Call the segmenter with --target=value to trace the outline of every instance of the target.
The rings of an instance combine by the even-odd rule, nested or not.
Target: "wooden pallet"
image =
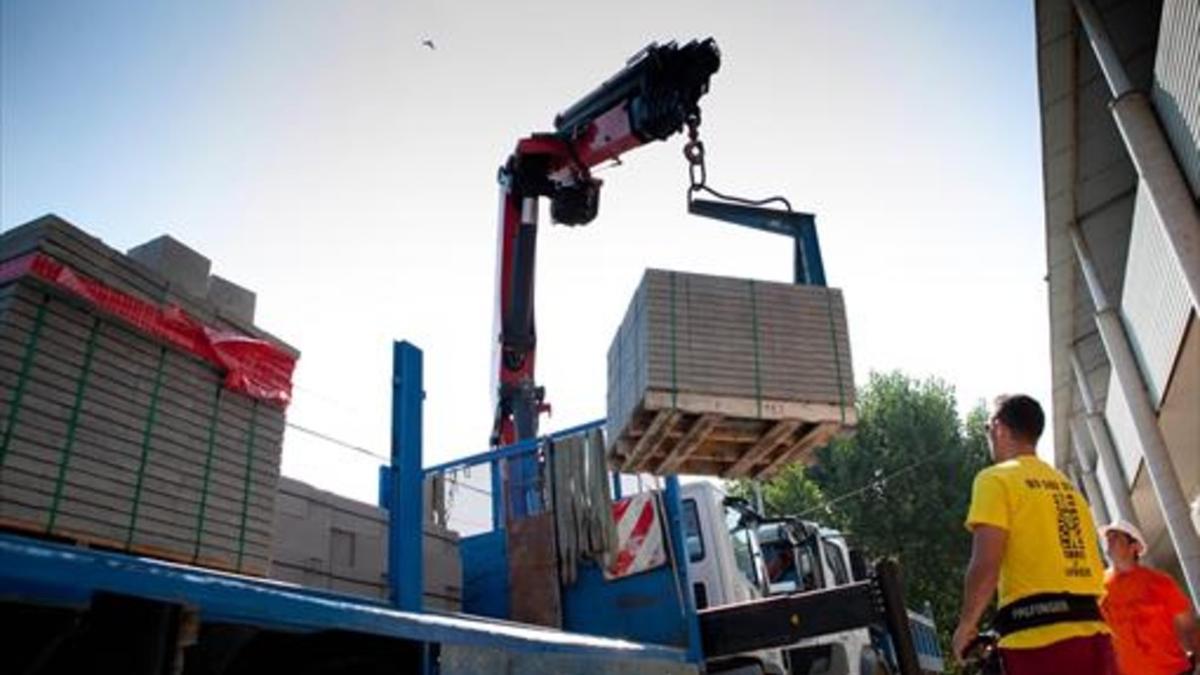
[[[136,544],[126,547],[123,543],[89,533],[68,528],[56,527],[53,532],[47,532],[45,524],[11,517],[0,517],[0,531],[30,536],[43,540],[69,544],[85,548],[138,555],[177,563],[244,575],[264,578],[268,576],[267,566],[244,562],[240,568],[225,561],[203,556],[195,557],[155,546]]]
[[[772,400],[759,400],[689,393],[648,391],[626,427],[609,447],[609,462],[622,472],[642,472],[663,475],[677,473],[718,476],[724,478],[767,478],[794,462],[812,463],[815,452],[857,422],[853,407],[842,408],[834,405]]]

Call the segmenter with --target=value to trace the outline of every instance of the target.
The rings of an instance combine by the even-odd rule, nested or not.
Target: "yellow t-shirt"
[[[1087,503],[1065,476],[1035,456],[1023,455],[982,470],[976,477],[966,527],[971,530],[977,525],[990,525],[1007,530],[1008,536],[999,576],[999,603],[1001,607],[1025,597],[1041,593],[1067,593],[1099,596],[1103,594],[1104,567],[1100,556],[1095,527]],[[1016,649],[1042,647],[1065,639],[1109,632],[1106,623],[1095,621],[1061,623],[1018,631],[1002,638],[999,646]]]

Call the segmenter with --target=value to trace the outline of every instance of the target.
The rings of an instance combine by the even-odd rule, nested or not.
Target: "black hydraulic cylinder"
[[[534,319],[534,276],[537,242],[537,226],[522,223],[518,226],[510,280],[510,296],[507,310],[502,319],[502,332],[504,346],[523,356],[535,346]],[[513,369],[521,368],[521,364],[511,364]]]
[[[707,90],[710,77],[720,68],[720,53],[713,38],[700,41],[692,41],[682,46],[671,43],[664,45],[652,44],[641,51],[618,73],[555,118],[556,132],[573,139],[601,115],[623,103],[628,104],[631,130],[643,141],[664,140],[683,127],[686,115],[698,111],[698,100]]]

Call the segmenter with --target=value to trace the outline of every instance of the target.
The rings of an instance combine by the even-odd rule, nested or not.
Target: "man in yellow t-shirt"
[[[972,557],[965,576],[962,607],[952,646],[959,659],[977,633],[979,620],[998,589],[1000,607],[993,622],[1001,637],[999,648],[1008,675],[1046,675],[1073,672],[1100,675],[1117,674],[1109,631],[1100,614],[1097,601],[1103,593],[1104,568],[1088,504],[1066,477],[1036,456],[1036,445],[1045,425],[1044,414],[1038,402],[1024,394],[997,397],[987,428],[994,464],[976,475],[966,526],[973,534]]]

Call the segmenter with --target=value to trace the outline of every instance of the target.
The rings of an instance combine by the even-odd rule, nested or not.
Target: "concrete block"
[[[132,549],[145,554],[264,574],[271,545],[283,413],[268,406],[257,406],[259,413],[239,395],[225,393],[216,408],[217,374],[206,364],[175,353],[125,327],[97,318],[80,306],[55,296],[44,304],[37,290],[23,283],[5,285],[0,313],[0,389],[15,390],[20,378],[24,394],[18,407],[7,397],[0,399],[0,416],[11,441],[5,471],[0,474],[0,497],[8,517],[44,527],[50,516],[52,494],[58,515],[51,533],[85,542]],[[46,309],[39,340],[31,341],[31,329],[40,305]],[[161,387],[155,387],[156,373],[165,356],[169,367],[163,368]],[[155,417],[150,425],[150,403],[153,391],[158,393]],[[23,376],[26,355],[32,355],[32,368]],[[140,503],[134,528],[132,503]]]
[[[207,300],[224,316],[248,324],[253,324],[257,294],[220,276],[213,275],[208,278]]]
[[[163,276],[169,282],[195,298],[201,299],[207,297],[208,287],[208,278],[211,264],[208,258],[168,235],[164,235],[129,250],[126,255]]]
[[[68,265],[78,272],[103,282],[122,292],[156,301],[162,300],[166,291],[165,280],[144,265],[132,263],[122,254],[56,216],[49,215],[13,229],[0,236],[0,258],[8,258],[38,251]]]
[[[272,549],[272,577],[288,580],[300,579],[306,585],[377,597],[387,597],[387,512],[374,506],[329,493],[288,477],[282,477],[279,483],[279,508],[276,512],[275,531]],[[426,521],[424,528],[423,558],[425,571],[424,595],[427,609],[457,611],[461,608],[462,576],[457,534]]]
[[[203,274],[191,275],[195,282],[188,288],[149,262],[124,255],[58,217],[50,215],[0,233],[0,259],[6,259],[29,253],[40,252],[68,265],[77,272],[97,280],[121,292],[155,303],[169,303],[179,306],[193,316],[219,328],[234,330],[271,342],[291,355],[298,357],[300,352],[271,334],[245,322],[226,320],[216,314],[213,304],[207,298],[209,268],[205,266]],[[149,250],[143,254],[152,258]]]

